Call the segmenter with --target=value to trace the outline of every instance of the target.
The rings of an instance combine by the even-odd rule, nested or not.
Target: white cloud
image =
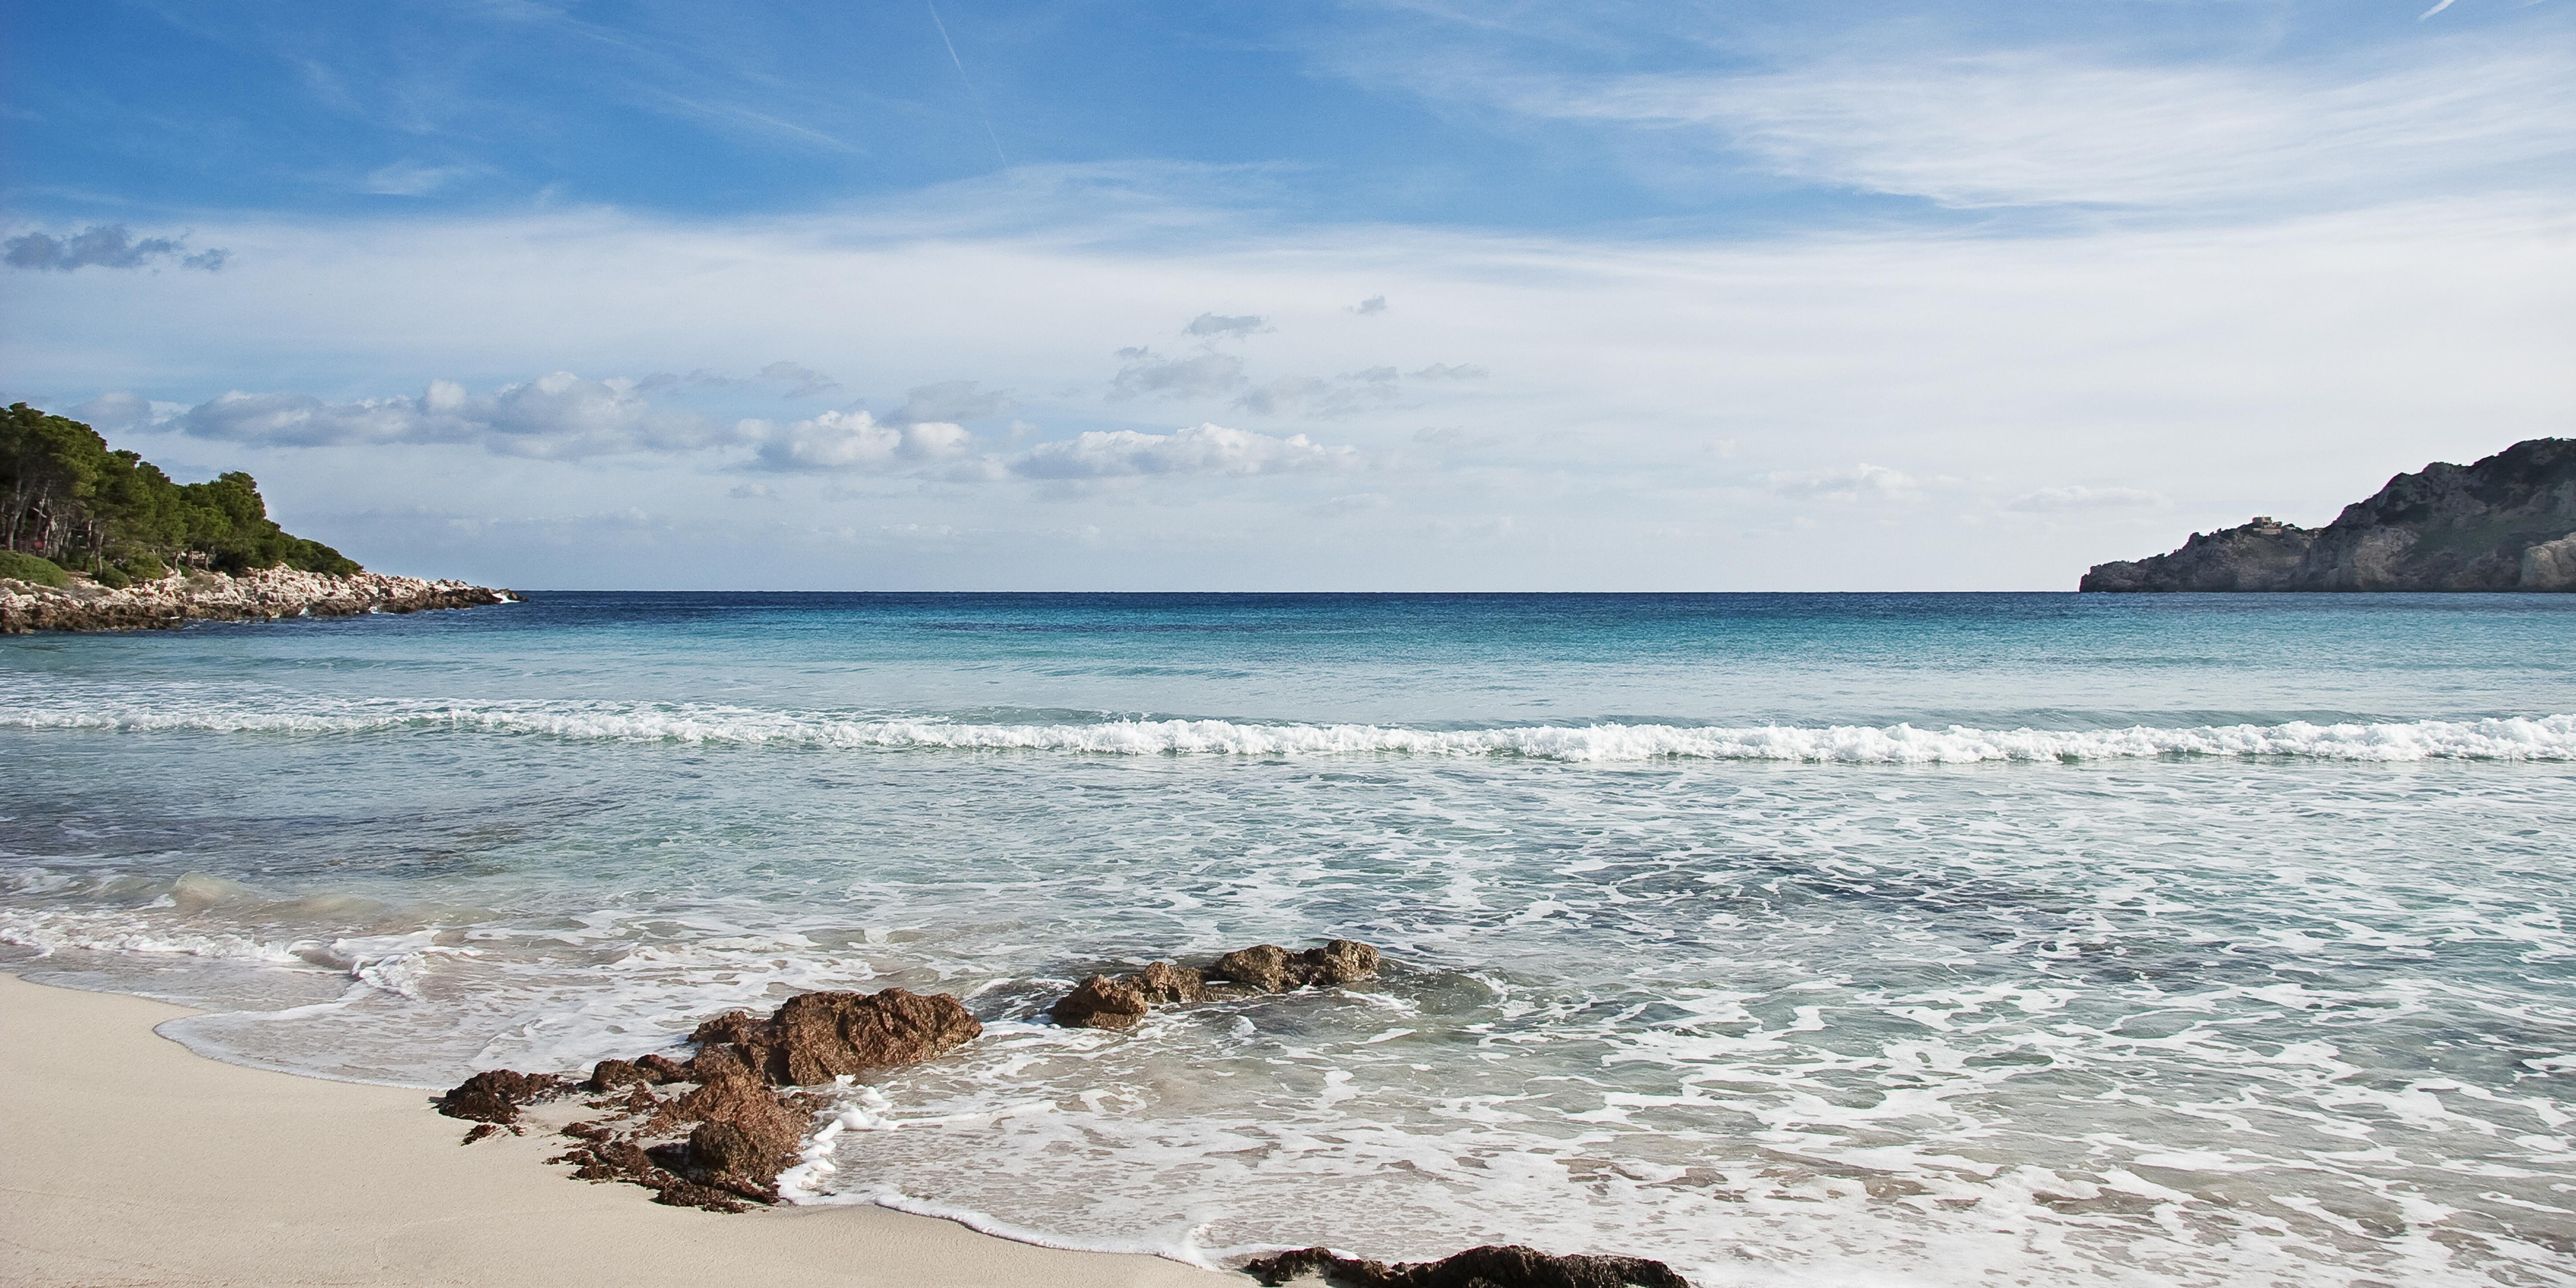
[[[1389,305],[1385,295],[1377,295],[1362,300],[1348,309],[1352,313],[1363,316],[1375,315],[1387,312]]]
[[[2119,487],[2096,488],[2078,485],[2044,488],[2014,497],[2004,504],[2007,509],[2029,512],[2045,512],[2162,507],[2170,504],[2169,499],[2160,493],[2142,489]]]
[[[771,470],[832,472],[877,470],[951,460],[971,450],[971,434],[954,423],[926,422],[897,425],[879,423],[865,409],[829,412],[782,426],[748,420],[737,426],[738,434],[755,445],[758,464]]]
[[[88,424],[105,434],[121,433],[147,428],[159,419],[151,402],[129,392],[109,392],[74,406],[69,413],[71,418]]]
[[[1084,480],[1163,476],[1216,477],[1349,470],[1361,464],[1357,448],[1316,443],[1303,434],[1283,438],[1208,423],[1166,434],[1131,431],[1088,431],[1074,438],[1037,445],[1008,463],[1011,472],[1023,477],[1052,480]]]
[[[1809,473],[1777,472],[1767,475],[1764,481],[1771,491],[1782,496],[1848,502],[1858,500],[1864,493],[1884,498],[1910,496],[1924,485],[1915,478],[1897,470],[1864,462],[1848,468]]]
[[[1209,299],[1261,300],[1281,324],[1250,368],[1223,368],[1205,418],[1280,435],[1303,424],[1228,419],[1213,409],[1285,373],[1420,372],[1469,357],[1511,377],[1508,395],[1430,411],[1371,405],[1317,437],[1369,451],[1367,480],[1408,522],[1514,513],[1526,520],[1510,553],[1331,545],[1304,508],[1353,487],[1334,473],[1261,473],[1165,508],[1108,487],[1057,497],[1064,523],[1097,523],[1116,564],[998,538],[969,561],[813,566],[811,583],[1090,587],[1113,565],[1123,586],[2067,587],[2086,564],[2169,548],[2186,532],[2269,512],[2310,525],[2426,460],[2472,460],[2519,438],[2566,432],[2563,353],[2576,346],[2563,285],[2576,270],[2576,208],[2536,196],[2441,201],[2238,224],[2071,223],[2044,237],[1868,229],[1726,239],[1485,236],[1446,230],[1239,227],[1205,238],[852,236],[849,216],[674,224],[586,209],[498,219],[203,225],[201,236],[244,252],[223,274],[13,273],[11,303],[47,325],[14,329],[2,365],[36,406],[69,406],[108,388],[203,399],[226,388],[389,390],[395,373],[537,370],[753,373],[783,354],[828,355],[846,388],[896,392],[963,369],[1024,392],[1013,414],[1049,428],[1013,439],[1001,419],[964,455],[868,467],[907,478],[1005,473],[981,488],[890,487],[860,476],[868,521],[1020,531],[1024,450],[1078,428],[1172,428],[1104,423],[1104,338],[1169,332]],[[473,425],[442,436],[421,407],[399,408],[393,440],[365,452],[207,451],[144,432],[129,443],[153,458],[254,470],[277,503],[399,510],[431,486],[498,515],[757,508],[721,497],[758,453],[735,426],[776,392],[673,378],[668,403],[711,412],[707,452],[493,470],[484,450],[526,451]],[[1842,471],[1857,460],[1926,479],[1937,469],[1974,477],[1992,505],[2074,480],[2171,496],[2173,508],[2066,509],[2046,524],[1923,525],[1900,544],[1828,524],[1794,545],[1725,544],[1827,503],[1766,488]],[[783,520],[847,523],[852,500],[785,486],[772,506]],[[1635,536],[1672,525],[1709,527],[1714,545],[1663,548]],[[1342,309],[1380,290],[1408,305],[1362,324]],[[1482,394],[1476,385],[1405,379],[1406,399]],[[368,529],[311,530],[372,564]],[[596,584],[565,553],[542,585]],[[2140,520],[2170,513],[2173,533],[2139,545]],[[709,567],[738,567],[757,550],[739,544]]]
[[[655,407],[624,380],[592,381],[559,371],[538,380],[504,386],[490,395],[472,395],[456,382],[436,379],[421,396],[329,403],[308,394],[230,392],[193,408],[177,419],[180,429],[198,437],[277,446],[328,446],[358,444],[470,444],[504,455],[565,459],[645,451],[692,451],[733,441],[732,432],[710,418],[691,412]]]
[[[1257,315],[1237,316],[1221,316],[1211,312],[1198,315],[1183,329],[1183,334],[1204,339],[1237,338],[1267,332],[1273,329],[1265,318]]]
[[[2405,194],[2568,187],[2569,167],[2546,165],[2576,152],[2576,50],[2460,42],[2397,66],[2349,63],[2297,66],[2123,65],[2047,50],[1945,57],[1914,51],[1884,60],[1827,62],[1759,75],[1659,74],[1493,88],[1515,109],[1537,115],[1666,130],[1696,130],[1784,175],[1878,192],[1911,195],[1962,208],[2055,204],[2174,208],[2247,203],[2377,203]]]

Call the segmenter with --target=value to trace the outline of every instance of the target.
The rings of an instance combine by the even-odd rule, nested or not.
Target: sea
[[[842,1088],[788,1189],[799,1203],[890,1205],[1053,1246],[1146,1251],[1218,1267],[1282,1246],[1421,1260],[1487,1241],[1652,1257],[1718,1285],[2566,1285],[2576,1270],[2576,596],[683,594],[561,592],[471,611],[0,639],[0,970],[202,1008],[160,1031],[208,1057],[313,1076],[437,1089],[479,1069],[564,1070],[681,1046],[697,1019],[815,989],[909,988],[959,996],[986,1032],[945,1058]],[[1045,1007],[1085,974],[1342,936],[1383,949],[1384,977],[1353,987],[1166,1008],[1129,1033],[1056,1028]]]

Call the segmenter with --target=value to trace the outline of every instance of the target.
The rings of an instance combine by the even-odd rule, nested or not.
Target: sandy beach
[[[1149,1257],[1066,1252],[994,1239],[949,1222],[870,1208],[773,1210],[732,1217],[658,1206],[634,1186],[577,1184],[541,1161],[563,1143],[536,1135],[458,1146],[462,1124],[434,1115],[423,1092],[290,1076],[202,1060],[152,1028],[190,1011],[134,997],[48,988],[0,974],[0,1102],[9,1106],[0,1157],[0,1282],[15,1285],[591,1285],[712,1281],[887,1285],[1172,1286],[1248,1282]]]

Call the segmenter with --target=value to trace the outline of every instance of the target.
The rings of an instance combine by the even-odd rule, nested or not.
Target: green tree
[[[228,472],[207,483],[180,485],[134,451],[112,449],[91,426],[17,403],[0,416],[0,549],[30,553],[110,582],[163,575],[170,563],[234,572],[284,565],[306,571],[344,575],[363,569],[327,545],[286,534],[268,515],[254,479],[245,472]]]

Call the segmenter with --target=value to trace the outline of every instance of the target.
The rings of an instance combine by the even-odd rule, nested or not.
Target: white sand
[[[143,999],[42,987],[0,974],[0,1283],[15,1285],[582,1285],[741,1284],[1214,1288],[1251,1282],[1149,1257],[1063,1252],[983,1236],[953,1223],[869,1208],[785,1209],[730,1216],[658,1206],[637,1186],[583,1184],[541,1161],[563,1144],[533,1135],[458,1146],[464,1124],[433,1114],[421,1092],[289,1076],[202,1060],[151,1029],[188,1011]]]

